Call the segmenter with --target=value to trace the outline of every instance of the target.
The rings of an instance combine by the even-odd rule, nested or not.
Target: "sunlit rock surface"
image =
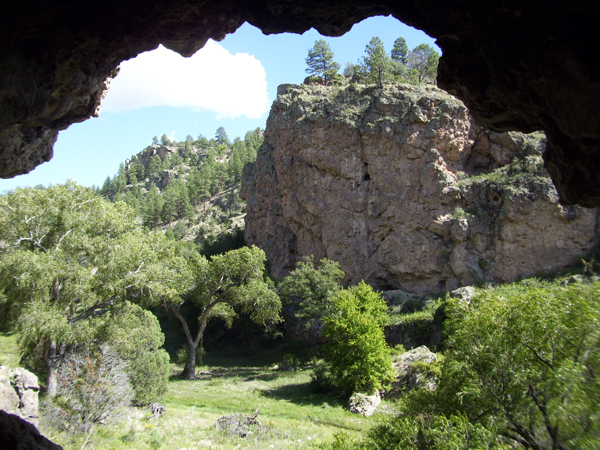
[[[494,133],[478,127],[462,102],[435,87],[389,86],[382,90],[362,85],[335,87],[286,85],[274,103],[267,124],[264,143],[253,166],[246,166],[241,195],[247,200],[246,241],[264,248],[274,277],[284,277],[300,258],[310,255],[337,260],[352,284],[362,279],[381,290],[399,289],[411,293],[439,292],[479,282],[506,282],[543,272],[555,271],[573,262],[598,242],[596,209],[560,206],[555,188],[543,168],[541,156],[545,145],[544,134]]]

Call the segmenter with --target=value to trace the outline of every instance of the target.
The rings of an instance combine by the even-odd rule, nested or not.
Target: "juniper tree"
[[[0,260],[0,289],[8,300],[3,306],[18,318],[21,351],[46,372],[50,396],[56,392],[56,371],[63,356],[73,347],[92,342],[97,339],[99,327],[115,307],[127,300],[145,306],[179,296],[190,287],[191,273],[185,260],[177,256],[161,233],[145,233],[137,223],[133,211],[123,202],[111,203],[98,196],[90,189],[69,182],[64,185],[56,185],[44,190],[18,189],[0,198],[0,238],[9,245],[3,248]]]

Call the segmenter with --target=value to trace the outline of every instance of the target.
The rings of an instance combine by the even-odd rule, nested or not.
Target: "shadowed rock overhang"
[[[220,40],[247,21],[267,34],[287,32],[301,33],[313,27],[323,35],[340,36],[356,23],[373,15],[390,15],[435,37],[443,53],[439,68],[438,85],[464,101],[479,124],[494,131],[517,130],[527,132],[543,129],[549,138],[545,161],[563,203],[591,207],[600,205],[600,83],[600,71],[594,51],[585,50],[597,42],[596,28],[600,18],[600,2],[576,1],[558,4],[538,1],[512,1],[490,2],[426,0],[319,0],[265,0],[243,1],[157,0],[55,1],[10,0],[0,5],[0,176],[8,178],[25,173],[52,157],[52,148],[59,131],[96,114],[108,79],[115,76],[120,62],[162,45],[188,57],[202,47],[209,38]]]

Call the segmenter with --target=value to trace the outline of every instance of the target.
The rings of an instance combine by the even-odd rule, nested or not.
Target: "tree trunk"
[[[192,342],[188,342],[189,348],[189,355],[188,362],[184,368],[182,374],[181,373],[182,378],[186,380],[190,380],[195,378],[196,356],[198,347]]]
[[[193,339],[187,323],[185,319],[179,310],[180,305],[174,306],[169,306],[169,308],[181,322],[186,336],[189,348],[189,357],[188,362],[181,375],[183,379],[188,380],[195,378],[196,354],[200,343],[203,339],[203,334],[206,327],[209,315],[212,308],[220,301],[216,300],[208,305],[203,312],[200,322],[200,326],[195,338]]]
[[[53,341],[49,341],[46,345],[44,353],[44,360],[48,371],[47,384],[47,395],[51,398],[55,397],[57,393],[57,387],[58,382],[57,379],[56,348],[56,343]]]

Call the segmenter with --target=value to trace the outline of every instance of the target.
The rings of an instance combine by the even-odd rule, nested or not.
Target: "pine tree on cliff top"
[[[337,74],[340,67],[339,63],[333,61],[333,53],[328,44],[325,40],[320,39],[315,41],[314,47],[310,49],[306,61],[308,68],[304,71],[312,76],[314,75],[323,77],[326,84]]]

